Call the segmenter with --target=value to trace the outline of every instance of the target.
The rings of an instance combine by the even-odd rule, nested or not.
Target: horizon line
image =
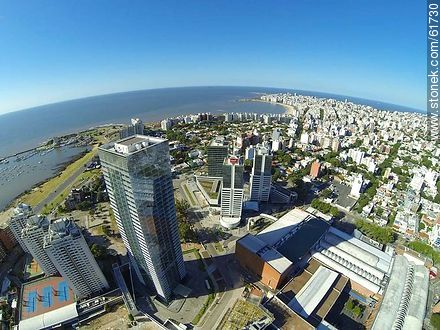
[[[283,87],[263,86],[232,85],[189,85],[187,86],[180,86],[160,87],[130,90],[110,92],[106,93],[66,99],[37,105],[20,109],[7,111],[3,113],[0,113],[0,117],[5,115],[9,115],[14,113],[32,110],[37,108],[70,102],[113,95],[146,91],[170,89],[199,88],[216,88],[220,87],[231,88],[244,88],[275,89],[288,91],[296,93],[301,92],[312,94],[316,93],[325,94],[345,98],[349,98],[395,106],[412,110],[419,113],[426,114],[428,111],[400,104],[392,103],[385,101],[370,99],[358,96],[346,95],[323,91],[315,91]],[[365,105],[365,104],[349,101],[356,104]],[[320,99],[322,97],[314,95]],[[376,110],[384,110],[378,108]],[[390,111],[389,109],[384,111]],[[395,110],[401,112],[403,111]]]

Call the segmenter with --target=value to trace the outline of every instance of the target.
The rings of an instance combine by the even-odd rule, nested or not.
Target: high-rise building
[[[235,228],[240,224],[244,192],[243,185],[243,165],[239,165],[239,159],[235,157],[225,159],[223,167],[223,181],[221,193],[221,200],[220,223],[223,226],[227,228]]]
[[[207,151],[208,159],[208,176],[215,177],[222,177],[223,173],[223,165],[224,161],[228,156],[228,143],[223,136],[217,136],[211,143],[208,147]]]
[[[162,299],[169,301],[172,295],[172,291],[186,274],[180,243],[174,200],[173,187],[170,166],[168,140],[147,136],[137,135],[100,147],[99,153],[112,208],[114,212],[117,224],[134,269],[141,281],[153,288]]]
[[[245,159],[248,160],[252,160],[254,159],[256,150],[254,146],[250,146],[245,149]]]
[[[26,226],[23,228],[21,237],[28,250],[34,258],[38,263],[46,275],[49,275],[57,273],[57,270],[44,248],[44,237],[48,232],[50,223],[46,216],[39,215],[32,215],[27,220]]]
[[[30,206],[23,203],[20,203],[13,211],[10,221],[10,227],[13,234],[15,238],[25,252],[29,252],[21,236],[22,230],[26,225],[28,217],[32,216],[33,214],[32,208]]]
[[[143,134],[144,129],[144,125],[142,121],[138,118],[132,118],[131,120],[131,124],[124,128],[119,132],[120,138],[124,138],[138,134]]]
[[[108,283],[89,248],[79,228],[75,225],[74,221],[66,219],[59,219],[50,224],[48,232],[44,238],[44,249],[52,262],[55,266],[61,275],[67,282],[74,292],[80,298],[87,297],[95,293],[100,292],[108,288]]]
[[[271,188],[271,179],[272,157],[268,152],[266,148],[259,147],[256,152],[257,152],[254,158],[251,176],[250,177],[250,200],[255,201],[264,202],[268,202]]]

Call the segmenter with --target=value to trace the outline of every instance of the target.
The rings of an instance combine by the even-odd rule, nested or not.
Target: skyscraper
[[[22,238],[21,235],[23,229],[26,225],[28,217],[32,216],[33,214],[32,208],[30,206],[23,203],[20,203],[13,211],[13,215],[11,216],[10,223],[10,227],[13,234],[15,238],[25,252],[29,252],[29,251]]]
[[[57,273],[57,270],[55,266],[44,249],[44,236],[48,233],[50,221],[44,216],[40,215],[33,215],[28,218],[26,225],[22,231],[22,235],[21,236],[25,245],[34,258],[38,263],[46,275],[49,275]]]
[[[224,161],[228,156],[228,143],[223,136],[217,136],[211,143],[208,147],[207,153],[208,157],[208,176],[215,177],[222,177],[223,173],[223,165]]]
[[[72,220],[64,219],[59,219],[50,224],[48,232],[44,238],[44,249],[52,262],[59,272],[79,298],[84,298],[108,288],[108,283],[104,276],[88,246],[80,230]]]
[[[238,163],[239,159],[235,157],[225,159],[223,167],[223,182],[221,194],[221,199],[220,224],[227,228],[234,228],[239,225],[241,217],[244,192],[243,185],[243,166]]]
[[[117,224],[134,269],[141,281],[154,288],[159,296],[166,301],[170,300],[174,288],[186,274],[180,244],[174,200],[173,187],[170,166],[168,141],[163,139],[141,135],[137,135],[100,147],[99,153],[112,208],[114,212]]]
[[[268,149],[261,147],[257,149],[256,154],[254,158],[251,176],[250,177],[250,200],[254,201],[263,202],[268,202],[271,188],[271,176],[272,160],[272,156],[268,154]]]

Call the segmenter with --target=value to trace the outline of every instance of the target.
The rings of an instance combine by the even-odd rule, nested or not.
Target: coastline
[[[293,106],[282,103],[265,101],[258,98],[251,98],[247,99],[241,99],[237,101],[240,102],[259,102],[269,104],[283,106],[281,107],[285,108],[285,114],[290,115],[294,115],[294,113],[295,107]]]

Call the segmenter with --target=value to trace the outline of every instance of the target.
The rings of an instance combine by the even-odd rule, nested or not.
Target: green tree
[[[433,313],[431,317],[430,322],[434,329],[439,330],[440,330],[440,314],[436,313]]]
[[[106,248],[100,245],[93,243],[90,249],[95,258],[99,259],[103,258],[107,255],[106,250]]]

